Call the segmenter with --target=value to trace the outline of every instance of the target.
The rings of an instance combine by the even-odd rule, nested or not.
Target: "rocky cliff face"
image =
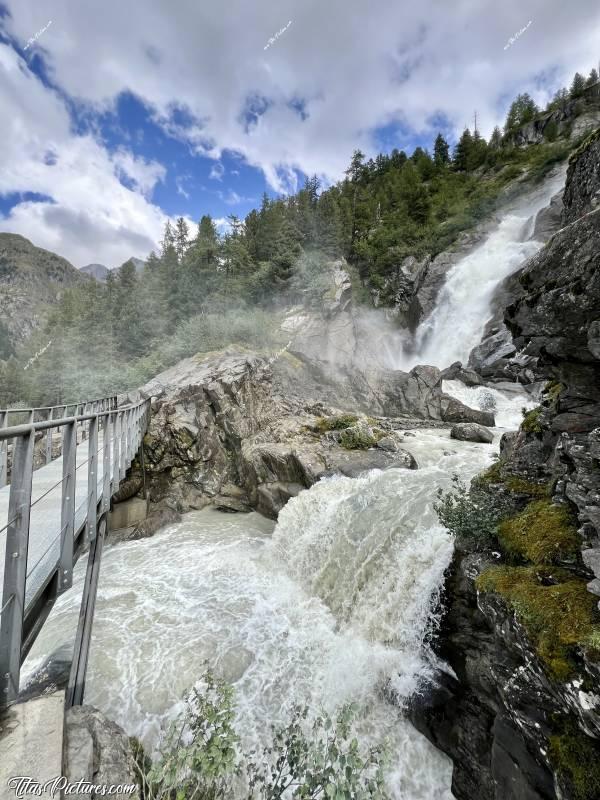
[[[396,467],[415,468],[414,460],[402,449],[402,436],[392,432],[396,429],[465,421],[493,425],[493,414],[470,409],[441,392],[441,371],[427,367],[416,368],[410,374],[389,372],[370,375],[379,388],[372,396],[380,399],[369,417],[341,391],[334,392],[334,383],[310,384],[306,363],[287,351],[271,358],[230,348],[223,353],[187,359],[158,376],[141,390],[144,395],[154,397],[152,418],[144,446],[148,489],[154,516],[168,507],[177,513],[212,504],[224,510],[245,511],[254,508],[274,518],[287,500],[325,475],[337,472],[353,476],[367,469]],[[141,490],[139,463],[130,481],[134,493]],[[143,525],[142,531],[153,531],[152,518]],[[377,413],[384,406],[386,414]]]
[[[49,307],[58,300],[64,289],[90,279],[64,259],[49,251],[36,247],[28,240],[17,234],[0,233],[0,318],[7,332],[12,345],[22,342],[42,322]]]
[[[600,362],[598,343],[600,304],[600,210],[593,211],[599,173],[589,174],[588,168],[597,163],[600,143],[596,135],[571,160],[565,193],[564,227],[526,265],[519,277],[521,292],[504,314],[517,350],[535,359],[548,382],[540,407],[527,415],[519,432],[504,436],[499,463],[478,480],[491,505],[503,497],[513,509],[499,528],[498,542],[475,553],[472,542],[459,540],[446,586],[446,613],[437,649],[453,670],[438,677],[415,702],[410,714],[419,728],[455,761],[453,789],[457,799],[477,797],[493,800],[556,798],[591,800],[600,796],[600,615],[598,609],[600,562],[600,427]]]

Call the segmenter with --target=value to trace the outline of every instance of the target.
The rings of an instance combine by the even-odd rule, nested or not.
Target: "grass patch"
[[[487,569],[476,580],[477,590],[484,592],[494,592],[500,595],[514,611],[525,629],[537,654],[551,675],[560,680],[567,680],[575,671],[574,657],[578,648],[589,647],[589,642],[600,634],[599,617],[596,597],[588,592],[585,580],[575,577],[565,570],[551,570],[534,566],[524,567],[497,566]]]
[[[328,417],[320,417],[315,424],[315,429],[320,433],[324,433],[335,430],[343,430],[355,425],[358,420],[357,416],[350,414],[345,414],[343,415]]]
[[[541,407],[539,407],[524,413],[524,418],[520,429],[530,433],[542,433],[542,427],[540,422],[540,418],[542,411]]]
[[[554,504],[547,498],[532,502],[521,512],[515,516],[502,522],[498,528],[499,540],[504,550],[510,555],[524,559],[538,565],[549,564],[564,560],[577,560],[580,543],[572,516],[568,508]]]
[[[378,440],[378,436],[369,434],[368,432],[358,428],[345,429],[340,436],[339,440],[339,444],[346,449],[350,450],[361,449],[368,449],[376,445]]]
[[[600,746],[597,741],[589,737],[580,731],[576,725],[569,723],[561,734],[550,737],[550,749],[549,754],[551,762],[570,790],[569,795],[574,800],[597,800],[600,796]]]

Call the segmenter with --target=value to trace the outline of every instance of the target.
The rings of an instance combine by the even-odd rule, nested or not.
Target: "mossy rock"
[[[539,565],[570,561],[576,562],[580,552],[580,540],[571,513],[567,507],[556,505],[548,498],[529,503],[525,509],[515,516],[502,522],[498,530],[500,544],[508,554]]]
[[[560,734],[551,736],[549,754],[550,760],[569,793],[568,796],[576,800],[598,800],[600,796],[600,742],[585,735],[575,724],[571,723],[564,726]]]
[[[350,450],[363,449],[368,449],[375,446],[381,436],[377,436],[375,433],[371,434],[368,429],[361,428],[357,426],[343,431],[339,438],[339,444],[346,449]]]
[[[499,460],[492,464],[489,468],[475,478],[474,481],[475,486],[486,488],[493,485],[501,484],[505,489],[514,494],[522,494],[531,497],[546,497],[549,493],[549,488],[548,484],[538,484],[510,474],[502,475],[503,462]]]
[[[484,571],[476,580],[477,589],[482,592],[494,592],[501,596],[514,612],[526,631],[537,654],[549,673],[556,679],[565,681],[571,677],[575,670],[574,657],[578,649],[585,648],[589,655],[591,641],[600,634],[600,617],[597,607],[597,598],[587,590],[586,581],[573,575],[565,570],[531,566],[525,567],[495,566]]]
[[[529,411],[529,412],[524,413],[524,418],[520,429],[530,433],[541,433],[543,429],[540,422],[540,417],[543,409],[539,407]]]
[[[315,427],[318,432],[323,433],[334,430],[343,430],[355,425],[358,420],[357,416],[350,414],[344,414],[344,415],[325,417],[320,417],[316,422]]]

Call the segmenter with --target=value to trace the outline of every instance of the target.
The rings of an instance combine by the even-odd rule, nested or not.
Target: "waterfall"
[[[374,744],[389,736],[394,757],[388,777],[391,796],[397,800],[450,800],[450,763],[403,719],[401,706],[434,664],[427,637],[443,576],[452,552],[452,539],[439,524],[432,507],[437,486],[449,486],[453,471],[468,477],[491,463],[493,447],[450,440],[448,431],[426,430],[405,433],[405,445],[420,463],[420,470],[371,471],[354,480],[342,476],[325,479],[287,503],[276,525],[258,515],[225,515],[209,509],[185,515],[183,520],[151,538],[107,548],[103,559],[85,701],[97,706],[152,750],[162,728],[182,709],[182,698],[203,672],[207,663],[235,687],[237,726],[246,752],[267,739],[271,724],[284,723],[296,703],[331,711],[348,701],[359,705],[361,741]],[[31,676],[48,655],[74,637],[84,565],[80,560],[74,575],[74,591],[60,596],[24,667]],[[384,689],[393,688],[397,706],[385,699]]]
[[[531,240],[532,222],[537,212],[547,205],[550,199],[564,185],[564,170],[554,176],[507,208],[499,224],[478,247],[461,259],[450,269],[433,310],[420,324],[416,332],[411,353],[401,356],[397,368],[407,370],[418,364],[427,364],[444,368],[456,361],[467,362],[470,351],[480,343],[484,327],[491,316],[491,301],[498,284],[517,269],[541,248],[542,243]]]

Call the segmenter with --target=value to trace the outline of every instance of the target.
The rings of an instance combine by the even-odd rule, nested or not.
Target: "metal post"
[[[15,441],[9,503],[2,602],[2,612],[0,620],[0,705],[7,705],[14,702],[18,694],[25,599],[28,546],[34,447],[34,430],[20,437]]]
[[[4,487],[7,483],[8,463],[8,440],[4,440],[0,442],[0,488]],[[6,411],[0,411],[0,428],[4,428],[7,427],[8,415]]]
[[[73,652],[73,657],[65,702],[67,709],[74,705],[82,705],[85,689],[85,680],[94,613],[103,544],[107,523],[107,516],[105,513],[100,520],[98,534],[90,545],[86,575],[81,604],[79,620]]]
[[[102,501],[101,513],[105,513],[110,509],[111,489],[111,428],[112,428],[110,415],[106,415],[104,419],[103,444],[103,478]]]
[[[63,450],[63,473],[61,511],[61,547],[59,579],[57,589],[58,595],[72,586],[74,525],[75,517],[76,471],[76,423],[71,423],[64,426],[62,434]]]
[[[96,536],[97,528],[97,478],[98,444],[98,418],[95,417],[89,421],[88,469],[88,486],[87,537],[89,541],[93,540]]]
[[[52,459],[52,441],[53,429],[49,428],[46,434],[46,464],[50,463]],[[49,420],[53,420],[53,409],[50,409],[49,416]]]
[[[119,412],[114,413],[113,453],[113,473],[112,490],[115,491],[118,487],[120,480],[120,454],[121,432],[121,421]]]
[[[120,466],[119,483],[125,477],[127,469],[126,461],[127,449],[127,412],[121,412],[121,438],[120,461]]]

